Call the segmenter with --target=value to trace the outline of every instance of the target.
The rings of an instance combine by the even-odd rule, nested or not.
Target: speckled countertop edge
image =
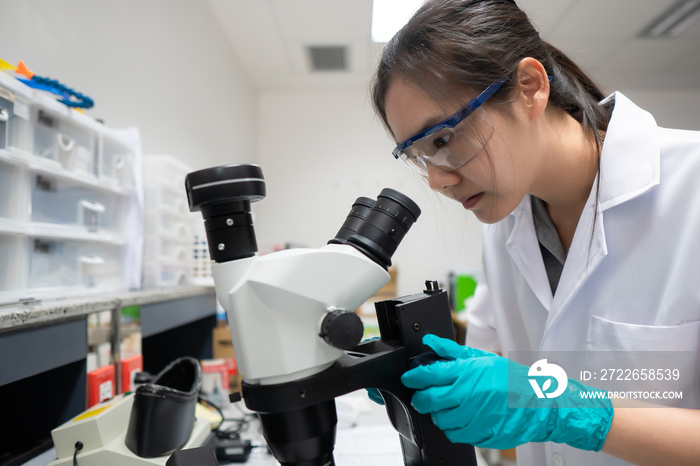
[[[153,289],[134,291],[128,291],[90,296],[85,296],[26,302],[0,306],[0,332],[36,325],[79,317],[87,314],[135,305],[142,305],[206,294],[214,292],[214,288],[207,286],[177,286],[179,287]]]

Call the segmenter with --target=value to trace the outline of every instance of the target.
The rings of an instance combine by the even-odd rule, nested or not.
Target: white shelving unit
[[[123,290],[127,288],[125,281],[125,247],[129,239],[125,218],[130,207],[129,198],[134,192],[135,148],[116,131],[42,93],[35,92],[4,73],[0,73],[0,209],[0,256],[4,265],[0,278],[0,304],[27,299],[42,299]]]
[[[144,180],[145,198],[145,229],[146,233],[144,255],[144,288],[167,287],[193,283],[192,276],[194,265],[193,251],[195,238],[194,231],[196,216],[189,211],[185,189],[185,177],[193,169],[170,155],[146,155],[144,159],[144,172],[149,174]]]

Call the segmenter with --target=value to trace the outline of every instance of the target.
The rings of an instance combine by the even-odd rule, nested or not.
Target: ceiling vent
[[[679,0],[655,20],[638,35],[643,38],[672,38],[678,36],[693,25],[700,20],[700,0]]]
[[[348,58],[347,46],[307,46],[307,50],[310,58],[311,68],[311,72],[342,71],[348,71]]]

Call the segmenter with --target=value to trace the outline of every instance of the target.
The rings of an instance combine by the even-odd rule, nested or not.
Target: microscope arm
[[[386,371],[390,367],[404,367],[406,349],[380,340],[374,340],[362,343],[352,350],[346,352],[330,367],[324,371],[312,376],[287,383],[272,385],[253,385],[242,382],[242,394],[249,409],[260,412],[276,412],[304,408],[364,388],[378,388],[393,393],[410,392],[400,382],[400,373],[393,373],[399,371]]]
[[[477,465],[472,445],[451,443],[431,421],[429,416],[417,413],[410,403],[413,392],[400,382],[401,375],[410,368],[415,358],[424,355],[426,350],[421,341],[423,335],[430,333],[455,339],[446,292],[432,288],[433,283],[425,293],[376,303],[377,312],[382,339],[367,341],[344,353],[333,365],[324,371],[309,377],[281,384],[259,385],[242,384],[243,397],[248,408],[259,413],[262,421],[272,425],[294,421],[294,425],[303,425],[306,416],[319,417],[330,425],[335,422],[334,398],[362,388],[378,388],[383,394],[389,419],[399,434],[406,466],[443,465]],[[289,449],[301,447],[288,445]],[[280,443],[271,440],[270,444]]]

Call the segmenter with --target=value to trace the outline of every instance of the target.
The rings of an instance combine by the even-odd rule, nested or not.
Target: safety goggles
[[[509,76],[492,84],[453,115],[442,121],[420,132],[399,144],[392,152],[396,159],[402,158],[412,169],[424,177],[428,177],[428,164],[447,170],[454,170],[461,167],[481,151],[493,132],[493,122],[481,106],[499,89],[508,81]]]

